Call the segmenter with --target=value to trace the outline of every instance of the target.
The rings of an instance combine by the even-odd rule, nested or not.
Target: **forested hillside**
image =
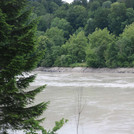
[[[134,0],[90,0],[89,2],[86,0],[77,0],[70,4],[66,3],[61,0],[29,0],[28,7],[26,8],[33,8],[33,12],[30,18],[32,22],[32,20],[36,18],[39,19],[37,35],[37,39],[39,44],[39,48],[42,52],[42,59],[37,66],[49,67],[56,66],[64,67],[85,66],[98,68],[103,67],[108,67],[112,68],[119,67],[134,67],[134,5]]]

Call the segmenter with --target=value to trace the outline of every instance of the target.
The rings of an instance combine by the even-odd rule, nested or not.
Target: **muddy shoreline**
[[[81,67],[73,67],[75,68],[67,67],[46,67],[48,68],[44,67],[41,67],[37,68],[33,71],[37,71],[50,72],[71,72],[86,73],[134,73],[134,68],[112,68],[114,69],[108,68],[95,68]]]

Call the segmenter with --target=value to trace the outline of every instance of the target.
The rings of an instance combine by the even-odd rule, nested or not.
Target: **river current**
[[[70,120],[58,131],[58,134],[76,134],[76,126],[78,117],[78,113],[81,111],[80,117],[79,130],[79,134],[134,134],[134,74],[108,73],[53,73],[39,72],[32,72],[38,75],[37,76],[35,82],[31,84],[32,88],[40,86],[46,84],[47,86],[43,92],[39,94],[36,98],[35,103],[38,103],[44,101],[50,101],[50,104],[48,105],[48,109],[44,112],[43,117],[46,117],[46,120],[42,124],[45,128],[50,129],[54,126],[54,123],[62,118]]]
[[[68,122],[56,133],[61,134],[77,134],[76,130],[78,122],[78,117],[80,117],[79,122],[79,134],[134,134],[134,74],[130,73],[78,73],[74,72],[70,73],[48,73],[41,71],[35,71],[31,74],[37,74],[35,81],[31,85],[31,89],[41,86],[45,84],[47,85],[43,92],[37,95],[35,99],[35,104],[46,101],[44,102],[50,101],[48,108],[41,117],[46,117],[45,121],[41,125],[48,130],[52,130],[50,129],[54,127],[55,121],[58,121],[63,118],[68,119]],[[24,134],[23,131],[8,131],[12,134]]]

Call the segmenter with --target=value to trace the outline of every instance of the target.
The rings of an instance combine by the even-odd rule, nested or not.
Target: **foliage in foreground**
[[[57,130],[61,128],[66,121],[62,120],[56,123],[56,125],[52,131],[47,132],[40,124],[44,119],[38,117],[47,109],[48,102],[44,102],[34,105],[34,100],[36,95],[45,89],[45,85],[32,90],[28,89],[30,83],[34,81],[36,75],[30,75],[30,71],[35,68],[42,54],[36,40],[37,40],[35,35],[37,24],[37,20],[31,20],[29,19],[31,11],[24,8],[26,4],[27,0],[1,0],[0,3],[0,133],[7,134],[9,130],[25,130],[26,133],[32,134],[36,134],[39,129],[42,133],[47,134],[49,133],[54,134]]]

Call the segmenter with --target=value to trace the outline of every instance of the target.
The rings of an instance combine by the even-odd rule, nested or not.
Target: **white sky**
[[[73,2],[73,0],[72,0],[61,0],[69,3]],[[88,1],[89,1],[90,0],[88,0]]]
[[[73,0],[62,0],[69,3],[73,2]]]

